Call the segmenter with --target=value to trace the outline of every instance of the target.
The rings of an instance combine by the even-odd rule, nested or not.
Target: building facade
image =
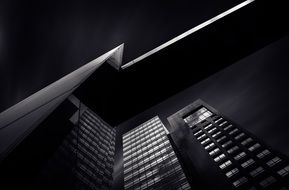
[[[198,100],[169,117],[168,119],[173,128],[181,127],[190,129],[189,130],[191,141],[197,149],[202,149],[199,153],[200,158],[201,156],[208,157],[208,162],[211,162],[214,167],[211,167],[211,169],[223,176],[223,180],[227,182],[227,184],[231,184],[231,189],[248,189],[252,190],[259,189],[277,189],[284,190],[289,188],[289,165],[288,158],[284,155],[273,150],[259,139],[250,133],[223,116],[216,110],[202,101]],[[194,165],[194,160],[186,160],[189,161]],[[218,181],[214,181],[214,183],[219,183]],[[201,172],[197,170],[196,173]]]
[[[124,180],[124,189],[191,189],[190,184],[189,184],[177,157],[175,153],[168,137],[168,132],[160,120],[157,116],[131,130],[123,135],[123,146]]]
[[[40,180],[40,184],[47,184],[49,188],[64,189],[98,190],[104,190],[111,189],[113,180],[113,172],[115,148],[115,138],[116,134],[115,129],[110,126],[92,111],[84,105],[81,105],[77,112],[71,118],[75,117],[74,122],[74,126],[72,129],[64,139],[52,158],[44,168]],[[46,181],[46,178],[51,181]]]

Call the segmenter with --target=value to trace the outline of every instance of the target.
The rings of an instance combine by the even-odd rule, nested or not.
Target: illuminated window
[[[239,169],[235,168],[226,173],[226,176],[229,178],[238,173],[239,171]]]
[[[219,166],[221,169],[224,169],[232,164],[233,163],[229,160],[225,162]]]
[[[260,182],[260,185],[264,188],[274,183],[275,181],[276,183],[276,179],[273,177],[271,176],[267,178]]]
[[[253,139],[249,137],[250,138],[248,138],[241,142],[242,145],[246,145],[253,141]]]
[[[215,146],[215,144],[213,143],[211,143],[204,148],[207,150]]]
[[[240,153],[234,157],[235,160],[239,160],[247,155],[246,154],[245,152],[242,152]]]
[[[251,165],[255,162],[253,159],[250,159],[241,164],[242,167],[245,168]]]
[[[219,150],[221,149],[217,148],[215,149],[210,152],[209,153],[210,156],[214,156],[215,155],[219,152],[221,151]]]
[[[261,146],[259,143],[257,143],[255,144],[249,148],[249,152],[250,150],[251,152],[255,150]]]
[[[232,144],[232,141],[230,140],[226,142],[221,146],[224,148],[225,148]]]
[[[277,172],[280,176],[284,177],[284,176],[288,175],[289,171],[289,165],[283,168]]]
[[[230,154],[231,154],[235,152],[235,151],[239,149],[239,147],[237,146],[235,146],[231,148],[228,150],[229,155]]]
[[[218,162],[224,159],[226,157],[224,156],[226,155],[222,154],[220,155],[215,158],[214,159],[215,162]]]
[[[188,116],[185,119],[184,117],[184,121],[188,124],[190,125],[188,126],[194,126],[199,123],[201,122],[212,115],[212,112],[211,112],[204,107],[202,107],[202,108],[196,111],[192,114]]]
[[[234,182],[233,181],[233,185],[236,187],[239,187],[240,186],[248,181],[246,177],[242,177],[240,178]]]
[[[258,158],[262,158],[270,154],[270,151],[266,149],[264,150],[258,154],[257,155]]]
[[[220,135],[222,133],[219,131],[211,136],[214,138]]]
[[[275,165],[280,162],[281,162],[281,159],[278,157],[274,157],[274,158],[267,162],[266,164],[271,167]]]
[[[261,167],[259,167],[250,172],[250,175],[253,177],[255,177],[260,174],[264,172],[264,169]]]
[[[245,133],[241,132],[243,133],[241,133],[234,138],[237,140],[238,140],[245,136]]]

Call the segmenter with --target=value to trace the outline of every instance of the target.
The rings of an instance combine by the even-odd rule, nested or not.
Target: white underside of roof
[[[136,63],[157,52],[180,40],[194,33],[211,24],[232,13],[238,10],[255,1],[256,0],[247,0],[243,2],[224,12],[204,22],[185,32],[178,36],[159,46],[153,49],[131,61],[121,66],[122,70],[123,69],[127,68]]]

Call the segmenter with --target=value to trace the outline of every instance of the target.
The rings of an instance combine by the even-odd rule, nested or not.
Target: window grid
[[[230,122],[214,113],[211,117],[206,118],[200,123],[196,124],[196,126],[192,129],[195,137],[200,144],[206,150],[208,154],[219,167],[222,170],[226,170],[230,166],[235,166],[237,172],[233,174],[240,173],[240,179],[236,181],[232,182],[233,186],[238,187],[245,183],[253,177],[258,175],[266,171],[270,173],[274,172],[274,176],[287,176],[289,167],[285,169],[280,169],[277,171],[267,169],[265,161],[259,161],[264,158],[272,152],[262,147],[264,146],[257,142],[254,137],[238,128]],[[273,166],[281,161],[276,160],[272,160],[270,165]],[[256,171],[252,170],[250,173],[246,171],[252,167],[256,167]],[[259,164],[266,166],[264,167],[256,165],[255,159],[257,159]]]
[[[123,155],[124,161],[124,189],[150,189],[159,188],[167,186],[171,186],[177,189],[190,189],[190,187],[185,176],[171,145],[167,136],[163,125],[158,117],[156,117],[137,127],[123,136],[123,147],[124,151]],[[164,180],[165,179],[172,179],[170,180]]]

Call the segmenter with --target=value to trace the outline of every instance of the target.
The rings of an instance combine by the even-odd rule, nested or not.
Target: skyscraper
[[[186,190],[191,188],[181,166],[177,157],[167,136],[168,132],[165,127],[157,116],[131,130],[123,135],[124,182],[124,189],[182,189]]]
[[[252,190],[259,189],[287,189],[289,186],[289,165],[288,158],[284,155],[273,150],[259,139],[250,133],[234,123],[225,117],[216,110],[202,101],[198,100],[182,109],[168,118],[169,121],[173,128],[180,128],[184,127],[190,129],[191,137],[191,141],[196,150],[202,147],[203,151],[199,151],[199,156],[209,157],[209,162],[218,167],[211,167],[222,175],[224,181],[228,181],[235,189],[248,189]],[[190,160],[194,166],[194,160]],[[196,173],[203,169],[197,169]]]
[[[37,179],[43,184],[48,185],[44,188],[83,189],[91,190],[100,189],[106,190],[111,188],[113,177],[112,179],[114,161],[115,147],[115,136],[116,134],[115,129],[104,121],[91,110],[80,102],[76,97],[72,95],[68,98],[78,107],[78,109],[69,120],[74,123],[74,126],[69,133],[63,140],[61,144],[53,156],[42,170],[42,175]]]
[[[117,47],[13,106],[0,114],[0,177],[2,186],[12,189],[19,184],[26,189],[71,189],[80,190],[117,189],[191,189],[212,190],[249,189],[288,190],[288,178],[289,166],[288,161],[289,149],[285,140],[287,124],[285,118],[288,114],[286,103],[289,92],[286,88],[288,79],[288,48],[289,38],[283,40],[282,52],[279,43],[264,49],[240,60],[267,44],[282,37],[287,31],[283,25],[276,24],[276,20],[287,18],[281,14],[268,14],[275,6],[282,6],[279,2],[246,0],[242,3],[232,2],[234,6],[228,10],[223,7],[217,15],[182,34],[127,63],[122,65],[123,44]],[[198,101],[187,105],[198,98],[204,99],[219,110],[234,117],[235,123],[204,102]],[[248,123],[252,125],[237,125],[238,121]],[[272,128],[280,133],[271,134]],[[260,115],[248,114],[249,110]],[[278,99],[277,103],[267,99]],[[220,70],[236,62],[237,63],[225,69]],[[264,105],[259,109],[260,104]]]

